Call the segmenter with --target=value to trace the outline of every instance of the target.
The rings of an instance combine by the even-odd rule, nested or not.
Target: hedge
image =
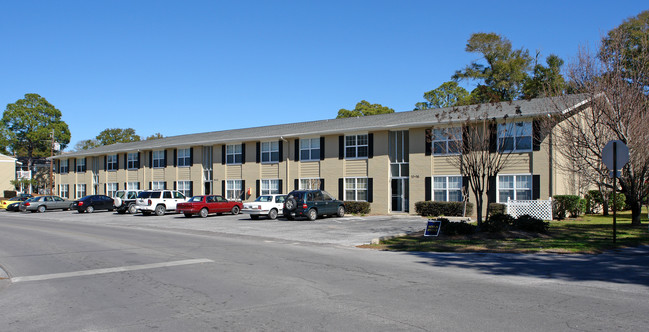
[[[465,221],[455,222],[451,222],[445,218],[439,218],[436,220],[441,221],[441,227],[440,231],[442,234],[451,236],[454,235],[466,235],[475,234],[477,227],[474,225],[470,224]]]
[[[487,221],[483,223],[481,230],[492,233],[496,233],[509,230],[518,230],[536,233],[547,233],[549,226],[549,222],[545,222],[542,220],[528,215],[524,215],[514,218],[506,214],[494,214]]]
[[[344,201],[345,209],[346,213],[353,214],[359,214],[364,215],[369,214],[371,209],[370,207],[370,203],[369,202],[359,201]]]
[[[463,216],[464,206],[464,202],[453,202],[431,201],[421,201],[415,203],[415,209],[416,213],[422,216],[430,216],[434,217],[441,216]],[[471,215],[473,207],[472,203],[466,202],[466,215]]]
[[[580,197],[576,195],[556,195],[552,197],[553,199],[553,210],[554,218],[560,220],[565,219],[569,212],[571,217],[576,217],[582,212],[581,210]],[[584,206],[585,209],[585,203]]]

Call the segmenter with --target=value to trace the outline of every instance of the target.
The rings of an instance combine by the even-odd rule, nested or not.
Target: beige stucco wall
[[[15,190],[15,186],[11,185],[10,181],[16,179],[16,159],[2,154],[0,154],[0,198],[5,190]]]

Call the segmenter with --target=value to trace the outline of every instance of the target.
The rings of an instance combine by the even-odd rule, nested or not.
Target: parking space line
[[[167,267],[195,264],[214,262],[213,260],[207,259],[191,259],[185,260],[168,262],[148,264],[128,266],[109,268],[80,271],[61,273],[39,275],[18,277],[11,278],[11,282],[40,281],[45,280],[65,278],[80,276],[85,276],[121,272],[149,269]]]

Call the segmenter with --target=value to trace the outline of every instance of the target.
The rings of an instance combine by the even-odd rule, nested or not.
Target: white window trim
[[[497,148],[499,152],[512,153],[521,153],[532,152],[534,145],[534,136],[533,121],[516,121],[518,122],[502,123],[497,124]],[[500,129],[501,125],[506,125],[514,127],[519,123],[529,124],[531,132],[530,136],[519,136],[513,135],[509,135],[501,136],[501,132]],[[530,149],[516,149],[518,138],[520,137],[530,137]],[[511,137],[514,139],[513,144],[513,149],[502,149],[501,151],[501,146],[500,142],[501,138],[505,138],[506,137]]]
[[[244,184],[242,179],[227,179],[226,182],[226,190],[225,195],[224,195],[227,200],[240,200],[241,193],[243,192],[244,188],[240,187]],[[239,187],[240,188],[235,188],[234,185],[238,183]],[[229,195],[231,191],[234,191],[233,196]]]
[[[344,187],[343,194],[345,202],[346,201],[360,201],[364,202],[368,200],[367,199],[361,200],[358,199],[358,192],[364,190],[366,193],[365,197],[367,198],[369,194],[369,178],[367,177],[345,177],[343,181]],[[364,179],[366,180],[365,185],[365,189],[359,189],[358,182],[359,184],[358,179]],[[347,180],[349,179],[354,179],[354,188],[348,188],[347,185]],[[354,199],[348,199],[347,194],[348,189],[349,190],[353,190],[354,192]]]
[[[118,168],[118,159],[117,154],[113,154],[111,155],[107,155],[106,158],[106,170],[109,171],[116,171]]]
[[[163,190],[165,189],[164,186],[165,181],[152,181],[151,184],[151,190]]]
[[[320,189],[322,178],[299,178],[298,181],[298,190],[315,190]],[[318,186],[315,188],[306,188],[306,187],[302,185],[302,181],[308,181],[310,185],[316,181],[317,181]]]
[[[62,197],[69,198],[69,184],[61,184],[59,188],[59,195]]]
[[[344,138],[344,151],[345,159],[350,160],[365,159],[369,159],[369,133],[358,133],[360,134],[355,134],[345,135]],[[368,156],[358,157],[358,148],[363,146],[367,147],[367,155]],[[355,157],[351,157],[347,155],[347,148],[350,147],[355,147],[356,155]],[[347,146],[347,137],[352,137],[350,136],[355,136],[356,138],[356,144],[352,146],[352,145]],[[367,144],[361,145],[358,144],[358,136],[366,136],[366,138]]]
[[[464,197],[463,198],[464,193],[462,191],[464,185],[463,180],[463,176],[458,174],[452,174],[450,175],[434,175],[432,176],[431,185],[431,192],[433,201],[435,201],[435,190],[444,190],[445,192],[445,202],[458,202],[456,201],[450,201],[449,198],[449,178],[452,177],[459,177],[460,179],[460,198],[463,199]],[[445,188],[443,189],[437,189],[434,187],[435,183],[435,178],[444,178],[446,179]],[[456,191],[459,189],[452,189],[452,191]],[[461,202],[462,200],[458,201]]]
[[[67,159],[63,159],[65,160],[61,160],[59,166],[59,173],[61,174],[65,174],[69,173],[69,160]],[[65,171],[62,171],[63,168],[65,168]]]
[[[226,148],[225,164],[228,165],[239,165],[243,163],[243,144],[227,144],[225,150]],[[236,158],[237,154],[241,156],[241,162],[236,162]],[[228,156],[232,156],[232,158],[233,162],[228,162]],[[233,152],[228,152],[228,147],[232,147]],[[237,147],[239,147],[239,151],[237,153]]]
[[[107,183],[106,186],[106,196],[113,197],[114,197],[115,193],[118,189],[117,190],[118,183],[114,182],[115,183]]]
[[[533,174],[531,173],[517,173],[515,174],[499,174],[496,178],[496,202],[499,203],[507,203],[505,202],[501,202],[500,199],[500,177],[503,176],[514,176],[514,189],[513,187],[514,193],[514,197],[511,199],[515,200],[516,198],[516,189],[517,191],[516,182],[516,177],[521,176],[529,176],[530,178],[530,196],[533,197],[534,193],[534,189],[533,184],[534,186],[534,181]]]
[[[87,188],[86,184],[75,184],[75,198],[81,198],[86,196],[87,194]],[[83,191],[80,195],[80,188],[83,188]]]
[[[190,197],[191,185],[191,181],[187,180],[183,180],[183,181],[176,181],[177,191],[182,193],[184,196],[189,197]]]
[[[278,194],[281,192],[281,188],[279,187],[279,183],[280,179],[260,179],[260,195],[265,195]],[[277,187],[273,188],[272,187],[273,182],[276,186]],[[264,189],[265,185],[266,184],[267,189]]]
[[[138,154],[137,152],[133,153],[127,153],[127,169],[131,170],[133,169],[137,169],[136,164],[139,163],[139,159]]]
[[[165,150],[155,150],[157,151],[152,151],[152,168],[163,168],[167,165],[164,166],[161,166],[161,164],[165,165]],[[158,162],[158,166],[156,166],[156,159]],[[157,159],[156,157],[156,153],[157,154],[159,155]]]
[[[140,190],[140,182],[138,181],[133,181],[132,182],[128,182],[127,181],[125,190]]]
[[[191,148],[186,148],[180,149],[181,148],[177,149],[176,163],[177,167],[190,167],[191,163]],[[181,158],[181,151],[183,155]],[[181,160],[183,161],[181,165]]]
[[[76,162],[75,172],[83,172],[87,171],[87,167],[85,158],[78,158],[77,157]],[[82,168],[82,170],[78,170],[81,168]]]
[[[463,143],[462,132],[462,127],[449,127],[447,128],[439,128],[433,129],[433,138],[438,137],[434,134],[436,130],[447,130],[451,129],[455,130],[459,130],[459,136],[460,134],[459,140],[453,140],[449,139],[449,137],[444,134],[443,139],[432,139],[431,146],[432,154],[438,156],[444,156],[461,155],[461,148]],[[445,152],[441,153],[435,153],[435,142],[444,142],[445,148]],[[454,142],[459,141],[459,152],[449,152],[449,142]]]
[[[260,160],[262,164],[272,164],[277,163],[281,160],[281,156],[279,154],[279,142],[275,141],[269,141],[265,142],[261,142],[260,147]],[[278,157],[276,161],[272,159],[273,152],[277,152]],[[264,154],[268,154],[269,158],[269,160],[268,161],[264,161]],[[277,144],[277,150],[273,150],[273,144]],[[269,148],[269,149],[265,151],[264,147],[265,143]]]
[[[300,161],[309,162],[316,161],[320,161],[321,159],[321,152],[322,154],[320,143],[320,137],[312,137],[310,138],[301,138],[299,141],[299,149]],[[312,151],[315,150],[312,146],[312,142],[313,140],[317,141],[319,154],[318,158],[312,158]],[[302,158],[302,151],[309,151],[309,158]],[[303,148],[302,146],[303,142],[309,142],[309,147],[307,148]]]

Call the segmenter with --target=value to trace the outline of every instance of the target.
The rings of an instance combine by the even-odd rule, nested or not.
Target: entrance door
[[[409,201],[408,197],[409,187],[409,182],[408,178],[393,178],[391,181],[391,187],[392,195],[391,210],[394,212],[409,212]]]
[[[391,212],[409,212],[409,135],[408,131],[391,131],[389,134],[389,150],[390,162],[391,184]]]

